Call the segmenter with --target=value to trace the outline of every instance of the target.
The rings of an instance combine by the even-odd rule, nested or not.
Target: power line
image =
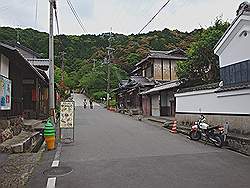
[[[167,6],[170,1],[171,0],[168,0],[160,9],[149,21],[139,32],[139,34],[150,24],[161,11]]]
[[[81,19],[78,15],[78,14],[75,9],[70,0],[66,0],[72,12],[76,19],[83,31],[87,33],[87,32],[86,28],[85,28],[83,23]]]

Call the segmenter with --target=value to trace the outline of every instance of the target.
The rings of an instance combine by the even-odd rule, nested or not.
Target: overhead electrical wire
[[[83,31],[87,33],[87,32],[86,28],[85,28],[83,23],[81,19],[78,15],[78,14],[75,9],[70,0],[66,0],[72,12],[76,19]]]
[[[69,0],[67,0],[69,3],[74,15],[75,15],[75,17],[77,20],[79,24],[83,30],[83,31],[87,32],[87,30],[84,25],[76,10],[73,5],[71,1]]]
[[[146,22],[148,23],[140,30],[138,34],[139,34],[151,23],[162,10],[167,6],[170,1],[171,0],[168,0],[159,10],[149,21],[150,22]]]

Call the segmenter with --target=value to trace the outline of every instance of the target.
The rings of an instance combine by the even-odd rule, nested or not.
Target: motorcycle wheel
[[[201,139],[201,132],[199,131],[191,131],[189,137],[190,135],[191,140],[197,141]]]
[[[214,138],[216,141],[214,143],[215,146],[221,148],[223,145],[223,139],[221,135],[220,134],[216,134],[215,133]]]

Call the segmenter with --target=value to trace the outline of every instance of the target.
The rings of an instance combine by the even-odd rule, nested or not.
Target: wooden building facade
[[[176,102],[174,95],[180,84],[176,72],[177,61],[187,60],[186,55],[184,51],[180,49],[175,49],[170,51],[158,51],[150,50],[148,56],[144,59],[138,63],[136,65],[135,69],[132,73],[132,75],[139,75],[155,82],[156,83],[154,87],[146,91],[140,93],[142,96],[142,104],[143,114],[146,116],[175,116]]]
[[[5,78],[11,80],[12,85],[11,86],[11,110],[0,110],[0,119],[6,119],[10,118],[14,116],[22,116],[25,118],[36,118],[34,119],[46,118],[48,115],[48,78],[44,71],[37,69],[26,60],[19,52],[16,48],[6,44],[0,43],[0,52],[1,56],[8,61],[8,76]]]

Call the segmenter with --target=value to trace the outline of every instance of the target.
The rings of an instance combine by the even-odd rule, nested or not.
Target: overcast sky
[[[113,32],[121,33],[125,34],[138,33],[141,29],[160,8],[167,0],[71,0],[71,1],[82,20],[88,32],[97,34],[110,31],[111,26]],[[171,0],[168,5],[158,16],[144,31],[145,32],[156,30],[163,30],[164,28],[175,29],[182,31],[191,31],[196,28],[207,27],[218,17],[222,15],[224,20],[232,21],[235,17],[239,4],[244,0]],[[0,9],[0,26],[8,26],[25,28],[30,27],[42,31],[48,32],[48,14],[49,0],[1,0]],[[61,33],[68,34],[83,34],[83,32],[78,24],[69,8],[66,0],[57,0],[58,8],[58,14]],[[36,20],[36,1],[38,6],[38,15]]]

